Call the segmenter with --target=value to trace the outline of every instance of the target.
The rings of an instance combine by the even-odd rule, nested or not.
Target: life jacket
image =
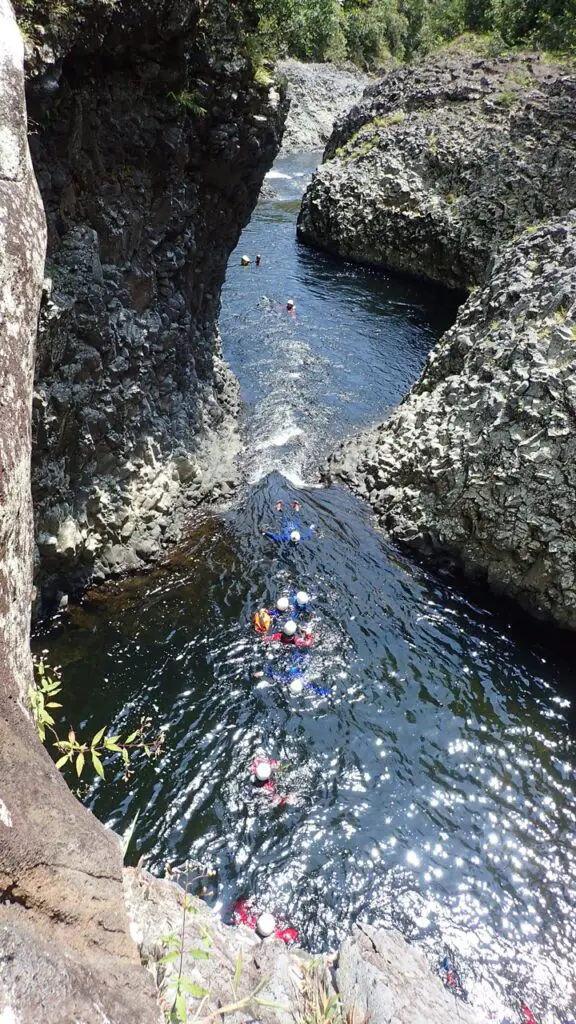
[[[253,624],[256,631],[261,634],[267,634],[272,622],[272,617],[266,609],[260,609],[254,613],[253,620]]]

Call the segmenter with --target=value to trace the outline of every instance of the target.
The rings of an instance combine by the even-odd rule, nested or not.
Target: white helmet
[[[296,676],[290,681],[289,688],[290,692],[295,695],[301,693],[303,690],[304,685],[302,677]]]
[[[285,622],[282,631],[285,636],[291,637],[295,635],[297,631],[297,624],[294,620],[290,619]]]
[[[255,771],[255,775],[258,781],[264,782],[271,778],[272,772],[272,767],[269,761],[260,761],[256,766]]]
[[[258,918],[256,924],[256,929],[260,936],[264,938],[269,937],[275,931],[276,925],[275,919],[270,913],[264,912]]]
[[[289,600],[287,596],[283,596],[278,598],[276,602],[276,607],[278,611],[282,612],[286,612],[289,608]]]
[[[303,608],[307,606],[310,599],[307,593],[308,592],[301,591],[296,592],[295,601],[299,608]]]
[[[291,531],[290,536],[290,541],[293,543],[297,543],[300,541],[301,537],[300,532],[295,529]]]

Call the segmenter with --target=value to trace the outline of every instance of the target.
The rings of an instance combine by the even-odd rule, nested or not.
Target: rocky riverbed
[[[299,237],[353,259],[393,267],[471,291],[454,327],[442,338],[409,396],[384,424],[345,445],[332,459],[330,471],[368,499],[379,521],[395,539],[429,554],[443,553],[539,617],[576,629],[576,581],[573,573],[576,483],[571,467],[576,430],[573,395],[576,269],[573,208],[576,204],[574,153],[576,76],[570,68],[552,66],[535,57],[467,58],[457,55],[388,74],[336,127],[326,150],[327,159],[306,191],[299,220]]]

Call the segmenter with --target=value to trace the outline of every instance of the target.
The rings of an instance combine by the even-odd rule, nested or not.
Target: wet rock
[[[488,582],[495,590],[515,598],[526,609],[561,626],[576,629],[576,433],[574,377],[576,366],[576,212],[552,222],[505,246],[489,267],[486,285],[473,293],[461,309],[457,321],[432,352],[418,383],[386,423],[345,445],[332,459],[330,470],[361,494],[371,489],[370,502],[378,520],[394,538],[425,553],[447,552],[472,575]]]
[[[282,153],[322,149],[329,138],[336,119],[344,115],[361,96],[371,79],[356,68],[342,68],[326,63],[304,63],[291,59],[278,62],[277,69],[287,80],[290,105],[282,145]]]

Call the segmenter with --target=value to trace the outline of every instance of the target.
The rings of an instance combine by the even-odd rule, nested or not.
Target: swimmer
[[[290,602],[288,596],[282,596],[277,599],[275,608],[262,608],[255,612],[252,621],[256,632],[262,634],[266,634],[272,624],[273,619],[277,618],[287,613],[291,610]]]
[[[298,941],[299,936],[297,930],[292,927],[278,927],[277,922],[273,915],[268,912],[260,913],[257,909],[252,907],[250,901],[240,898],[233,906],[233,920],[236,925],[243,924],[260,935],[263,939],[272,936],[288,944]]]
[[[296,501],[292,503],[293,515],[282,515],[279,531],[265,530],[263,532],[265,536],[277,542],[288,542],[294,545],[298,544],[302,540],[306,540],[315,535],[315,524],[312,524],[308,527],[304,527],[301,522],[299,514],[301,506],[299,502]],[[283,512],[283,502],[277,502],[275,508],[277,512]]]
[[[278,792],[276,784],[273,778],[274,771],[280,766],[277,760],[265,757],[258,757],[253,760],[251,768],[252,782],[255,787],[262,790],[276,806],[284,806],[291,802],[290,796],[282,795]]]
[[[281,631],[275,632],[264,637],[265,640],[271,642],[279,642],[285,645],[292,645],[296,647],[302,647],[309,648],[313,646],[314,642],[314,636],[311,631],[311,628],[304,631],[302,635],[298,635],[298,624],[292,619],[288,619],[284,624]]]
[[[240,261],[240,265],[244,267],[250,265],[252,261],[251,261],[250,257],[246,254],[244,254],[243,256],[242,254]]]

